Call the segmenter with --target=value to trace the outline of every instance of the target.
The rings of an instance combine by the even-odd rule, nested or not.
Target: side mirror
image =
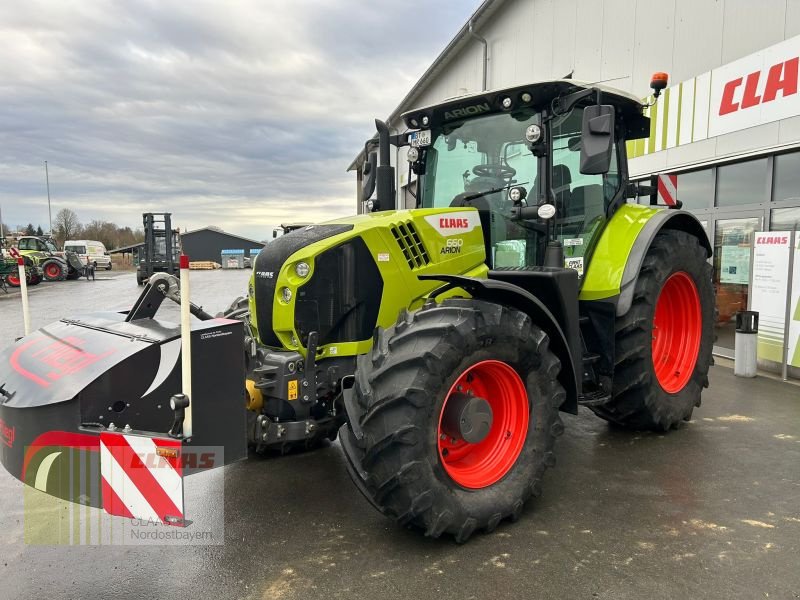
[[[581,174],[591,175],[606,174],[610,169],[612,153],[614,142],[615,120],[615,111],[612,105],[594,105],[584,108],[581,135],[580,170]]]
[[[365,162],[362,168],[361,199],[363,201],[369,200],[375,191],[377,174],[377,164],[378,160],[377,153],[373,151],[369,153]]]

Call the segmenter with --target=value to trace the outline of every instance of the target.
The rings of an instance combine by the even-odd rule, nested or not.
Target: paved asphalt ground
[[[391,523],[372,509],[350,483],[337,443],[315,452],[279,458],[254,458],[227,468],[201,485],[225,485],[225,542],[223,546],[153,547],[27,546],[23,540],[22,485],[0,470],[0,598],[258,598],[282,600],[321,598],[535,598],[636,599],[655,598],[800,599],[800,387],[764,378],[741,380],[725,367],[714,367],[704,401],[691,422],[667,435],[615,430],[586,411],[564,418],[568,429],[557,445],[558,466],[546,476],[543,497],[528,505],[519,523],[504,523],[491,535],[477,535],[462,547],[449,540],[431,540]],[[82,281],[43,285],[31,293],[34,327],[80,311],[127,307],[138,291],[132,275],[112,273],[93,283]],[[245,288],[246,272],[193,272],[194,295],[211,311],[220,310]],[[7,345],[22,329],[18,297],[0,295],[0,342]],[[218,509],[201,493],[187,493],[187,505],[199,515]]]

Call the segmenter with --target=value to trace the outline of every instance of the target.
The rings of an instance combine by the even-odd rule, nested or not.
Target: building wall
[[[251,240],[222,232],[210,230],[200,230],[186,233],[181,236],[184,253],[193,261],[211,261],[220,262],[222,250],[227,249],[244,249],[247,257],[249,249],[263,248],[264,244]]]
[[[563,77],[572,71],[575,79],[587,81],[611,80],[607,84],[644,97],[648,95],[651,74],[656,71],[668,71],[672,83],[687,80],[800,33],[800,2],[795,0],[580,0],[507,0],[484,22],[476,23],[475,31],[488,40],[487,88],[502,88],[532,81]],[[760,149],[800,145],[800,116],[672,149],[635,159],[631,163],[631,174],[643,175],[703,162],[731,158]],[[482,74],[481,44],[471,39],[400,111],[439,102],[447,98],[480,91]],[[413,197],[403,196],[408,177],[405,167],[405,151],[401,148],[393,158],[397,165],[397,187],[401,195],[400,204],[413,205]],[[397,117],[390,124],[397,132],[406,130],[401,120]]]

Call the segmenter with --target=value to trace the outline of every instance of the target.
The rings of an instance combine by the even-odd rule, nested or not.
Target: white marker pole
[[[180,255],[180,289],[181,331],[182,377],[182,392],[189,400],[189,405],[185,410],[183,429],[184,438],[190,438],[192,434],[192,407],[193,401],[191,383],[191,324],[190,301],[189,262],[189,257],[185,255]]]
[[[20,289],[21,293],[23,314],[24,330],[24,335],[29,335],[30,331],[30,319],[27,289],[26,275],[24,263],[24,260],[21,256],[17,258],[18,266],[18,271],[20,282]]]

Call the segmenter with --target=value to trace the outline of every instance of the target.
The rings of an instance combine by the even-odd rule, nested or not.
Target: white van
[[[84,265],[89,264],[93,264],[95,268],[103,268],[110,271],[112,268],[111,258],[102,242],[91,240],[69,240],[64,243],[64,251],[70,251],[76,253],[79,257]]]

